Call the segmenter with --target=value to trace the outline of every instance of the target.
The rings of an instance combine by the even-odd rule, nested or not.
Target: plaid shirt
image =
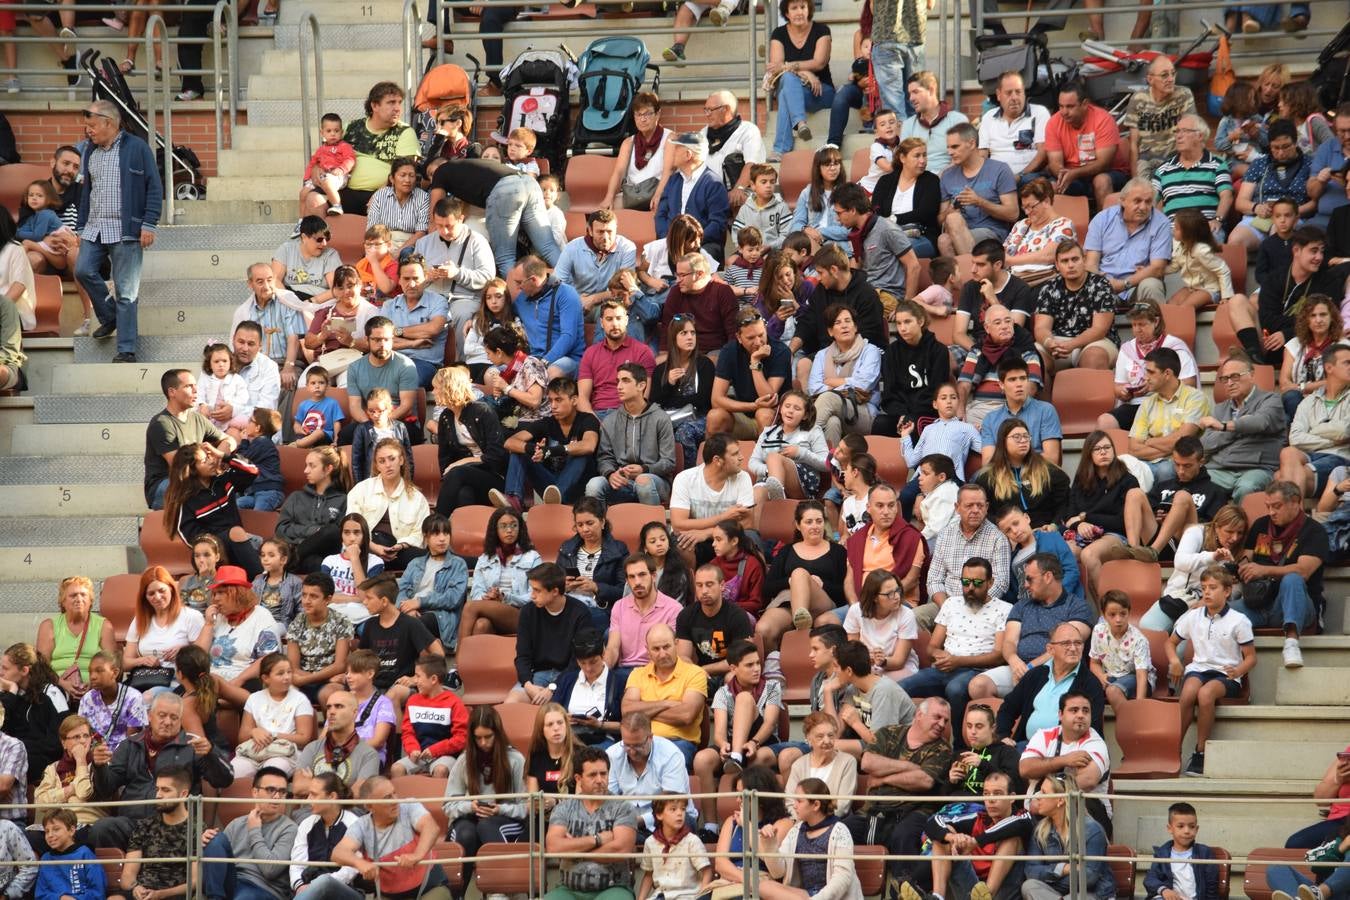
[[[18,739],[0,732],[0,774],[15,776],[15,783],[9,794],[5,799],[6,804],[0,804],[0,818],[22,821],[26,820],[27,810],[7,804],[21,805],[28,802],[27,786],[28,758],[24,744]]]
[[[107,244],[119,243],[123,238],[121,220],[121,171],[120,150],[124,132],[120,132],[108,148],[94,147],[90,153],[86,177],[91,180],[91,186],[88,218],[82,235],[82,239]]]
[[[986,519],[971,540],[966,540],[958,517],[937,534],[926,585],[929,594],[944,593],[950,598],[962,598],[961,571],[965,562],[972,557],[983,557],[993,565],[993,584],[987,593],[990,598],[1001,597],[1007,592],[1010,581],[1010,554],[1008,541],[999,529]]]

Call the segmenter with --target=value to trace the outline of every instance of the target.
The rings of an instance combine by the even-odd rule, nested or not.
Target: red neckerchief
[[[602,251],[597,248],[594,243],[591,236],[588,234],[583,236],[586,246],[596,255],[598,263],[603,262],[612,251]]]
[[[859,227],[848,232],[848,238],[852,248],[854,259],[858,261],[859,267],[864,266],[864,252],[863,245],[866,237],[875,225],[876,217],[874,213],[868,213],[866,218]]]
[[[1331,343],[1331,337],[1329,335],[1321,341],[1315,343],[1310,339],[1304,349],[1304,355],[1305,359],[1313,359],[1320,358],[1324,352]]]
[[[73,782],[76,769],[76,765],[72,756],[68,753],[64,753],[60,759],[56,762],[56,770],[60,783],[63,787],[67,786]]]
[[[334,745],[331,733],[326,737],[324,745],[324,759],[334,768],[340,766],[349,758],[356,748],[359,742],[359,736],[354,729],[351,735],[342,745]]]
[[[240,612],[233,614],[225,614],[226,621],[232,627],[236,627],[244,621],[253,611],[255,607],[251,606]]]
[[[935,118],[929,121],[925,121],[920,113],[915,114],[918,124],[927,130],[930,130],[950,112],[949,104],[945,101],[940,101],[938,112]]]
[[[1156,326],[1157,330],[1154,341],[1146,343],[1136,339],[1137,351],[1141,360],[1154,350],[1161,346],[1167,335],[1163,323],[1159,322]]]
[[[729,691],[734,701],[735,696],[747,689],[741,687],[737,679],[734,676],[727,679],[726,683]],[[766,680],[761,673],[761,678],[751,690],[757,705],[766,687]]]
[[[508,384],[512,383],[527,357],[527,353],[522,350],[518,350],[507,367],[502,373],[503,380]]]
[[[988,360],[991,369],[996,368],[1002,356],[1007,351],[1012,347],[1013,343],[1011,339],[1006,344],[1000,345],[994,343],[991,336],[986,332],[981,348],[981,355]]]
[[[147,731],[145,734],[144,743],[148,761],[152,772],[155,760],[164,747],[168,746],[172,741],[156,742],[152,735]]]
[[[671,849],[677,845],[687,836],[692,833],[687,824],[681,826],[681,828],[676,834],[673,839],[667,840],[664,834],[664,828],[659,827],[654,831],[652,835],[655,839],[662,847],[662,854],[669,853]]]
[[[758,272],[761,272],[765,264],[765,256],[761,256],[760,260],[756,263],[751,263],[747,261],[738,253],[732,261],[732,265],[737,265],[744,269],[748,275],[752,275]]]
[[[469,144],[467,136],[461,135],[459,139],[448,144],[447,149],[448,155],[453,158],[465,158]]]
[[[658,149],[664,137],[665,130],[659,126],[653,130],[653,135],[650,140],[646,139],[639,130],[635,133],[632,151],[634,155],[634,164],[637,169],[644,168]]]
[[[1270,542],[1271,562],[1275,565],[1284,565],[1296,547],[1298,535],[1306,522],[1307,514],[1301,509],[1297,516],[1286,526],[1277,532],[1276,527],[1272,519],[1267,520],[1267,536]],[[1275,548],[1277,544],[1280,548],[1279,556],[1275,557]]]
[[[497,555],[501,563],[505,565],[511,557],[515,555],[516,551],[516,546],[514,543],[509,545],[503,544],[499,546]]]

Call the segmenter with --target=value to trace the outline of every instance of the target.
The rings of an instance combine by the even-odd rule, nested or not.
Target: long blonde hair
[[[989,480],[995,500],[1006,501],[1016,497],[1018,490],[1018,482],[1014,476],[1006,447],[1008,435],[1016,428],[1021,428],[1030,434],[1030,429],[1022,419],[1009,418],[1000,425],[993,454],[989,464]],[[1051,480],[1049,466],[1041,454],[1031,448],[1022,465],[1021,481],[1033,494],[1040,495],[1049,489]]]
[[[1036,824],[1033,835],[1033,845],[1039,846],[1042,850],[1046,847],[1050,832],[1054,826],[1050,816],[1042,816]],[[1059,794],[1067,794],[1067,784],[1064,778],[1058,775],[1048,775],[1041,779],[1041,788],[1048,782],[1051,786],[1050,793]],[[1067,826],[1070,807],[1066,801],[1064,808]]]
[[[1250,524],[1244,510],[1236,504],[1230,503],[1220,508],[1215,514],[1210,522],[1204,526],[1202,549],[1206,551],[1216,551],[1220,546],[1218,531],[1220,527],[1241,530],[1240,545],[1245,538]]]
[[[558,793],[568,793],[571,787],[573,770],[573,760],[575,752],[581,745],[572,728],[570,717],[566,708],[555,702],[548,702],[541,707],[536,717],[529,747],[531,756],[538,752],[547,752],[548,745],[543,733],[545,719],[549,713],[555,712],[562,716],[565,729],[558,787]]]

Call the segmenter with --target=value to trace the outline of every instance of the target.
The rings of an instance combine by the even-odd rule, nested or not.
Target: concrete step
[[[372,77],[379,77],[380,70],[362,66],[355,72],[337,69],[325,59],[326,74],[324,80],[325,105],[329,96],[336,97],[362,96],[370,89]],[[254,75],[248,80],[250,114],[255,104],[263,101],[280,100],[298,100],[298,69],[296,74],[288,73],[283,75],[264,73]],[[401,70],[401,62],[382,71],[385,78]]]
[[[294,174],[286,176],[269,175],[252,178],[241,176],[215,176],[208,180],[208,195],[213,199],[207,202],[228,201],[243,201],[250,205],[260,204],[256,221],[289,221],[293,224],[296,220],[295,212],[298,208],[298,196],[300,188],[302,167],[297,165]],[[291,213],[288,217],[279,212],[281,203],[286,203]],[[299,119],[298,109],[295,114],[280,120],[293,122]],[[269,214],[264,211],[270,202],[274,212]]]
[[[1324,769],[1336,753],[1344,749],[1345,743],[1333,741],[1302,741],[1295,743],[1280,741],[1226,740],[1211,740],[1206,746],[1205,767],[1206,778],[1237,779],[1253,779],[1269,775],[1273,760],[1279,760],[1280,768],[1291,773],[1306,773]]]
[[[282,8],[277,23],[278,31],[296,29],[305,10],[323,10],[322,26],[382,23],[401,23],[401,7],[391,3],[372,3],[355,0],[326,0],[322,5],[301,3]]]
[[[1350,709],[1340,706],[1281,706],[1256,704],[1244,706],[1222,706],[1218,708],[1211,740],[1236,741],[1257,741],[1277,743],[1317,742],[1326,741],[1328,737],[1350,732]],[[1115,723],[1108,710],[1106,740],[1111,747],[1116,748]],[[1325,763],[1313,771],[1288,774],[1292,777],[1320,778]],[[1193,729],[1187,735],[1185,751],[1189,755],[1194,733]]]
[[[118,484],[142,484],[144,475],[144,446],[140,452],[133,454],[105,454],[100,456],[51,454],[39,456],[14,456],[0,457],[0,485],[14,486],[33,485],[36,492],[41,493],[43,485],[52,485],[52,490],[63,502],[67,499],[59,488],[75,485],[86,485],[96,487]],[[26,515],[53,515],[36,508],[31,509],[21,506],[5,508],[22,509]]]
[[[275,126],[243,125],[233,131],[232,150],[241,151],[269,150],[278,151],[294,150],[299,155],[303,150],[303,136],[301,131],[293,126]],[[277,73],[279,77],[289,77],[289,73]]]
[[[127,394],[105,394],[55,395],[35,398],[34,419],[37,424],[64,424],[87,423],[106,424],[111,422],[146,423],[157,413],[164,408],[163,394],[141,393]]]
[[[299,181],[293,178],[291,195],[285,199],[257,200],[244,198],[232,199],[219,199],[215,191],[219,179],[212,177],[210,181],[211,187],[211,199],[201,201],[185,202],[179,205],[181,225],[210,225],[229,224],[237,226],[286,223],[293,225],[298,217],[298,201]]]
[[[6,509],[23,509],[27,515],[68,517],[123,516],[131,510],[144,510],[145,506],[141,477],[104,480],[89,472],[73,472],[71,478],[53,477],[41,482],[26,480],[18,483],[0,484],[0,503]],[[135,462],[140,465],[141,457],[135,457]]]
[[[125,364],[97,363],[64,364],[53,368],[52,391],[54,395],[71,395],[140,394],[158,396],[162,402],[159,374],[164,368],[177,367],[189,368],[197,372],[200,368],[200,360],[152,367],[130,366]],[[60,447],[63,443],[53,443],[50,447]],[[145,316],[146,311],[141,312],[143,321]]]
[[[1289,670],[1285,669],[1279,672],[1276,682],[1275,702],[1282,705],[1331,705],[1350,704],[1350,669],[1327,666],[1320,666]],[[1346,656],[1343,651],[1339,655],[1342,662]]]
[[[101,577],[128,572],[128,548],[124,546],[85,545],[78,554],[72,554],[66,547],[0,547],[0,581],[57,580],[75,574]]]
[[[341,27],[320,27],[320,45],[324,50],[363,51],[367,48],[382,48],[401,47],[403,32],[401,21],[401,7],[388,3],[373,3],[371,17],[363,22],[346,24]],[[296,50],[302,30],[294,27],[278,27],[275,32],[274,50]],[[310,7],[322,16],[323,23],[328,24],[328,4]],[[283,14],[298,15],[303,11],[294,6],[289,10],[283,9]],[[310,38],[306,32],[304,39],[306,48],[310,48]],[[397,71],[391,70],[388,76],[397,78]]]
[[[249,121],[257,125],[275,126],[288,124],[293,127],[303,119],[303,112],[297,84],[286,97],[276,98],[250,99],[248,106]],[[325,92],[321,112],[335,112],[346,122],[364,116],[364,101],[370,85],[366,84],[357,94],[343,94],[332,92],[325,79]],[[276,193],[259,191],[255,196],[285,196],[285,192]],[[397,70],[387,73],[387,78],[398,78]],[[294,188],[298,188],[298,177],[301,170],[297,167]],[[311,115],[317,115],[314,108],[311,103]]]
[[[302,146],[298,144],[295,148],[277,149],[228,150],[219,157],[218,177],[264,177],[290,175],[294,180],[297,194],[305,161]]]
[[[325,90],[329,75],[343,75],[362,72],[376,73],[387,77],[389,72],[402,70],[403,58],[401,46],[365,48],[359,51],[344,52],[335,50],[324,54]],[[261,60],[259,74],[271,76],[288,76],[299,81],[299,55],[297,50],[269,50]],[[326,4],[324,9],[325,21],[327,25],[328,8]],[[311,58],[309,73],[313,73]]]
[[[1350,696],[1345,690],[1338,695],[1333,687],[1346,672],[1338,667],[1343,665],[1350,647],[1350,639],[1341,633],[1303,637],[1300,642],[1303,650],[1305,668],[1300,670],[1285,670],[1282,659],[1283,638],[1278,636],[1257,636],[1258,664],[1251,674],[1252,702],[1256,703],[1301,706],[1335,705],[1347,701],[1327,699],[1334,696]],[[1301,689],[1305,684],[1312,690],[1306,692]]]
[[[248,250],[265,247],[268,253],[278,244],[292,235],[293,223],[289,226],[279,223],[242,229],[235,225],[181,226],[166,230],[162,242],[157,238],[156,251],[199,252],[208,250],[213,253],[221,251]],[[180,271],[174,276],[175,280],[181,280],[183,275]],[[149,276],[142,275],[147,281]],[[241,271],[240,278],[245,276]]]
[[[196,333],[162,335],[142,334],[139,339],[137,353],[140,364],[136,369],[147,369],[147,379],[157,380],[166,363],[198,358],[208,340],[220,340],[224,335],[217,333],[204,332]],[[114,352],[112,341],[97,341],[88,337],[72,338],[74,346],[74,358],[76,363],[107,363]]]
[[[237,283],[221,279],[180,279],[143,282],[138,303],[142,308],[142,315],[146,306],[160,306],[170,308],[185,306],[227,306],[232,309],[240,304],[249,294],[242,275]]]
[[[44,548],[101,546],[129,546],[137,544],[140,518],[134,515],[84,518],[72,520],[67,517],[38,517],[28,516],[0,519],[0,548]]]
[[[244,278],[248,266],[258,261],[270,261],[272,252],[279,242],[269,244],[261,239],[250,249],[184,249],[154,252],[145,254],[142,277],[146,280],[172,280],[189,274],[197,278],[218,278],[238,282]]]
[[[139,315],[139,328],[141,337],[157,335],[173,335],[183,330],[213,334],[217,340],[227,340],[235,305],[186,304],[177,308],[168,306],[152,306],[142,309]],[[200,360],[191,366],[194,370],[200,367]]]
[[[122,423],[100,424],[31,425],[13,432],[11,447],[11,454],[40,456],[66,449],[78,449],[82,454],[92,456],[136,455],[144,452],[146,427],[145,423]]]

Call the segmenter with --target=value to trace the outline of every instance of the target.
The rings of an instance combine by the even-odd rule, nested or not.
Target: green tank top
[[[80,648],[81,633],[73,633],[68,626],[66,618],[63,614],[53,618],[54,645],[51,662],[52,667],[58,676],[63,675],[75,662],[76,651]],[[79,664],[82,677],[87,683],[89,676],[88,671],[91,657],[100,650],[99,637],[105,620],[101,615],[91,612],[88,627],[88,635],[80,652]]]

